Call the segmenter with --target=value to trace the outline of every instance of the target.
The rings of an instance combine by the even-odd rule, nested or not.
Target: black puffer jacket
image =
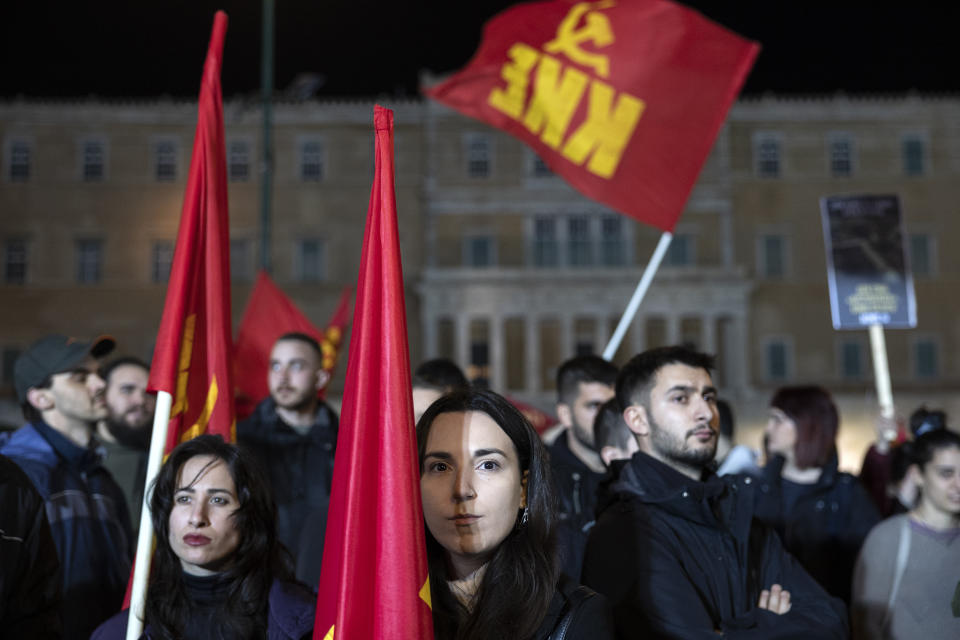
[[[611,486],[612,496],[590,533],[582,575],[584,584],[607,596],[612,605],[618,638],[718,638],[758,639],[791,638],[846,638],[848,634],[846,610],[840,600],[830,597],[783,548],[774,531],[753,520],[755,480],[746,476],[720,478],[708,472],[702,481],[695,481],[643,453],[637,453],[621,470],[618,481]],[[760,591],[778,583],[791,592],[792,609],[781,616],[757,607]]]
[[[806,490],[788,512],[784,506],[782,472],[784,457],[774,456],[764,469],[755,494],[755,516],[776,530],[784,546],[827,591],[849,603],[853,568],[861,546],[870,529],[880,521],[880,515],[870,496],[855,476],[838,471],[836,455],[825,466],[818,481]]]

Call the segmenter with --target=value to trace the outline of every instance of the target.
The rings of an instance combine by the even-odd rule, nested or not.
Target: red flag
[[[226,13],[216,12],[201,85],[195,140],[165,305],[155,347],[149,382],[150,390],[169,392],[173,398],[166,447],[167,453],[180,442],[204,433],[220,434],[229,441],[235,441],[232,368],[230,279],[226,164],[220,75],[227,20]]]
[[[285,294],[279,289],[266,272],[261,271],[253,288],[238,329],[234,355],[234,369],[237,394],[236,401],[238,418],[242,419],[249,415],[260,401],[267,397],[269,391],[266,378],[270,352],[277,338],[288,332],[300,332],[315,338],[320,345],[323,354],[322,367],[327,373],[332,375],[349,316],[350,287],[344,288],[336,309],[324,331],[319,330]],[[325,388],[319,391],[320,396],[324,396]]]
[[[551,427],[559,423],[556,418],[540,410],[533,406],[510,397],[506,399],[523,414],[525,418],[529,421],[537,433],[541,435]]]
[[[375,106],[376,166],[364,238],[345,384],[313,639],[429,640],[433,638],[423,519],[413,418],[411,382],[393,172],[393,111]]]
[[[481,46],[467,67],[445,82],[426,91],[427,95],[469,116],[496,126],[529,144],[553,170],[582,193],[643,222],[672,231],[722,123],[759,50],[759,45],[746,41],[688,9],[667,0],[606,0],[574,3],[569,0],[556,0],[518,5],[494,17],[486,25]]]

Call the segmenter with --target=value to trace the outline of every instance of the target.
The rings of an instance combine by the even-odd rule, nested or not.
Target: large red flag
[[[220,76],[227,17],[224,12],[216,12],[201,84],[195,140],[163,315],[157,338],[149,382],[150,390],[170,392],[173,404],[170,415],[166,447],[167,453],[180,442],[204,433],[220,434],[229,441],[236,440],[233,398],[229,248],[226,164]]]
[[[433,638],[423,519],[413,417],[411,383],[393,172],[393,112],[377,105],[374,112],[376,165],[362,251],[345,385],[314,632],[314,640],[390,639],[429,640]]]
[[[246,418],[269,392],[266,377],[270,353],[275,342],[281,335],[291,332],[300,332],[315,338],[321,346],[323,370],[332,375],[349,316],[350,287],[344,288],[337,306],[327,326],[323,331],[319,330],[281,289],[273,281],[266,272],[261,271],[255,283],[239,326],[235,345],[234,366],[236,389],[236,402],[238,419]],[[319,395],[324,395],[326,388],[319,390]]]
[[[669,0],[603,0],[596,2],[555,1],[521,4],[494,17],[486,24],[482,44],[468,66],[448,80],[426,91],[427,95],[467,115],[493,125],[528,143],[557,174],[582,193],[619,211],[669,232],[673,229],[723,121],[758,52],[760,47]]]

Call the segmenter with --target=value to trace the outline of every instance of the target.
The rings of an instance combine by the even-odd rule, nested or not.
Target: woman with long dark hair
[[[517,409],[499,395],[489,391],[461,391],[443,397],[431,405],[417,424],[417,434],[435,636],[439,640],[486,640],[492,638],[514,638],[518,640],[613,638],[609,607],[603,597],[561,579],[555,554],[554,527],[554,501],[546,451],[535,431]]]
[[[263,638],[274,640],[296,640],[311,637],[315,598],[309,590],[294,581],[291,559],[276,537],[276,508],[263,475],[251,456],[242,449],[224,442],[219,436],[202,435],[177,446],[160,469],[149,504],[157,543],[146,600],[144,639],[157,640],[221,638],[225,640]],[[105,623],[95,633],[92,640],[109,640],[125,637],[128,612],[124,611]]]
[[[756,517],[777,530],[785,547],[830,594],[850,602],[850,583],[855,559],[865,536],[879,520],[879,514],[868,493],[854,476],[838,471],[836,440],[839,424],[839,414],[829,392],[818,386],[797,386],[778,389],[771,402],[768,423],[765,431],[768,460],[760,479],[760,490],[756,492]]]

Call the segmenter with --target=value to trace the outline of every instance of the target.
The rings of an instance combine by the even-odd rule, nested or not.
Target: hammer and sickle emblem
[[[593,68],[599,76],[605,78],[609,76],[609,58],[600,54],[590,53],[580,47],[582,43],[590,42],[597,48],[608,46],[615,41],[608,17],[595,10],[612,7],[614,3],[608,0],[596,3],[582,2],[574,5],[568,14],[559,25],[556,37],[544,45],[544,50],[549,53],[562,53],[574,62]],[[581,18],[585,18],[583,26],[578,28]]]

